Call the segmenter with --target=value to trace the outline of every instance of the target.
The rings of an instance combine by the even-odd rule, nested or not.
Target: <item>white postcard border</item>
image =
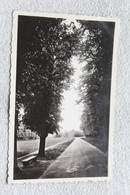
[[[82,15],[59,14],[47,13],[32,12],[22,11],[17,11],[17,10],[13,12],[13,21],[12,38],[12,42],[11,63],[11,67],[10,88],[10,100],[9,121],[9,147],[8,168],[8,183],[11,184],[33,183],[44,183],[48,182],[55,183],[63,182],[84,181],[110,181],[112,178],[112,172],[113,152],[113,137],[114,125],[115,103],[115,98],[116,76],[116,67],[117,61],[116,57],[117,51],[117,47],[119,28],[119,19],[115,17],[111,18],[105,17],[98,17]],[[15,112],[15,108],[16,86],[16,81],[17,59],[17,44],[18,32],[17,34],[18,28],[18,15],[29,16],[43,17],[54,18],[77,19],[81,20],[96,21],[106,21],[115,22],[114,42],[113,53],[112,67],[111,86],[110,107],[110,111],[109,116],[110,114],[109,123],[109,140],[108,161],[108,176],[106,177],[92,177],[70,178],[64,178],[42,179],[21,179],[15,180],[13,179],[14,151],[14,136]]]

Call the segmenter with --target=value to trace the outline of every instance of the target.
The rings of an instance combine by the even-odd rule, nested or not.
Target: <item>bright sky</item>
[[[61,111],[61,117],[64,119],[59,124],[61,128],[61,132],[69,131],[74,130],[78,131],[79,129],[80,131],[80,126],[82,110],[82,104],[78,104],[75,102],[79,100],[78,92],[79,78],[82,73],[82,70],[81,70],[85,63],[79,63],[77,57],[75,56],[73,56],[71,62],[71,63],[74,68],[74,75],[70,78],[72,78],[72,82],[69,89],[65,91],[64,92],[63,94],[64,98],[62,102]],[[19,119],[22,119],[22,117],[24,114],[24,109],[25,108],[21,107],[20,112]]]
[[[73,57],[72,60],[72,65],[75,69],[74,75],[72,77],[73,81],[69,90],[64,91],[63,95],[64,97],[62,104],[62,108],[61,115],[63,119],[63,120],[60,124],[61,128],[61,132],[66,131],[76,130],[76,131],[80,130],[80,123],[82,111],[82,105],[77,104],[76,101],[79,100],[78,91],[77,89],[79,81],[79,76],[80,76],[82,72],[81,69],[84,64],[78,63],[77,57]]]

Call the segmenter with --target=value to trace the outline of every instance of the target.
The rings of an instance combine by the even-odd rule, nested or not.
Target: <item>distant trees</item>
[[[29,129],[23,129],[25,130],[21,129],[17,131],[17,139],[19,140],[23,140],[36,139],[40,137],[34,132],[33,132]]]
[[[82,137],[83,135],[83,131],[74,131],[74,137]]]
[[[81,98],[80,101],[83,102],[84,106],[82,117],[82,123],[81,127],[86,135],[89,133],[95,136],[100,135],[103,139],[105,144],[107,145],[108,136],[109,120],[109,111],[110,85],[112,62],[112,54],[114,26],[114,23],[106,22],[84,21],[80,21],[82,30],[82,38],[80,48],[81,46],[80,53],[80,61],[85,61],[86,65],[84,66],[83,73],[81,78],[80,93]]]

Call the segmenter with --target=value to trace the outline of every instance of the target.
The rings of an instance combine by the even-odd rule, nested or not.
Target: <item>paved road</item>
[[[78,177],[94,177],[107,176],[107,159],[101,151],[94,146],[85,141],[80,138],[76,138],[70,145],[61,155],[55,162],[50,165],[46,171],[41,177],[42,178],[59,178]]]

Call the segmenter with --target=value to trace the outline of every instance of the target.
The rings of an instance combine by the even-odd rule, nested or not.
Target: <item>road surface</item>
[[[76,138],[70,145],[61,155],[55,162],[51,164],[45,172],[40,178],[59,178],[78,177],[100,177],[107,176],[107,159],[101,151],[94,146],[92,145],[80,138]]]

